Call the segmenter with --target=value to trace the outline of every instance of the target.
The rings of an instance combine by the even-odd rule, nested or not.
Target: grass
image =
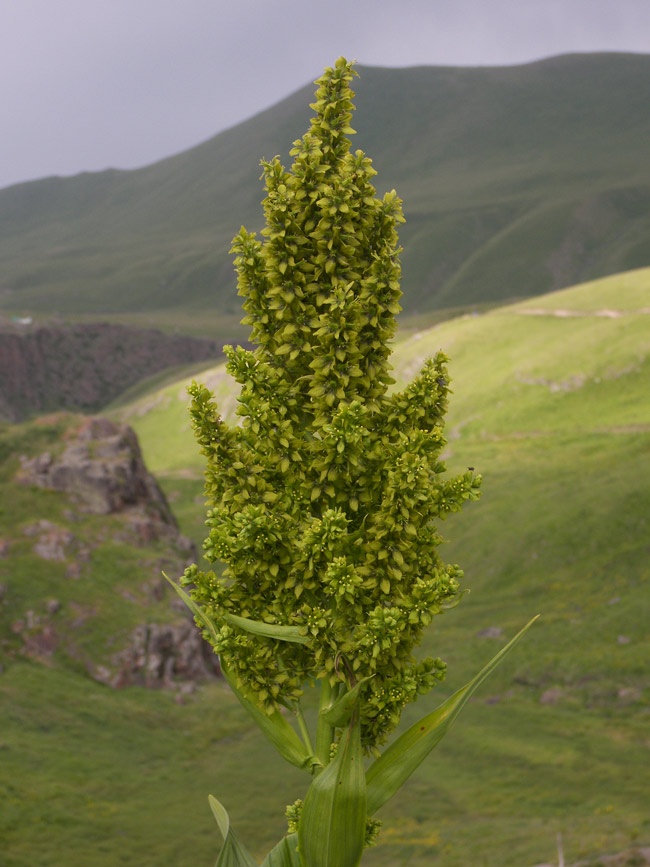
[[[56,632],[56,646],[52,654],[38,657],[47,665],[61,666],[76,672],[92,671],[126,645],[134,628],[143,622],[167,622],[178,617],[170,610],[168,601],[155,601],[150,588],[163,568],[178,571],[181,557],[168,542],[160,541],[139,545],[119,515],[102,516],[85,514],[62,493],[21,484],[15,480],[20,454],[29,457],[48,451],[55,454],[61,449],[68,430],[78,427],[80,417],[62,414],[19,425],[0,425],[0,539],[8,547],[0,560],[0,582],[3,586],[0,603],[0,665],[7,667],[24,658],[27,649],[20,632],[30,639],[39,637],[47,624]],[[42,531],[29,532],[41,520],[71,534],[63,559],[45,560],[35,552],[34,545]],[[51,616],[47,614],[47,604],[56,599],[60,608]],[[69,566],[79,566],[79,575],[70,575]]]
[[[395,187],[406,203],[407,222],[402,233],[406,309],[412,313],[505,301],[521,294],[535,295],[591,278],[648,265],[650,228],[647,153],[650,58],[642,54],[567,55],[521,66],[494,68],[413,67],[406,69],[361,68],[357,84],[354,148],[363,148],[374,161],[379,193]],[[0,190],[0,229],[4,241],[0,261],[0,309],[67,316],[88,315],[205,334],[208,326],[216,338],[237,339],[239,311],[228,248],[239,224],[259,230],[262,218],[259,160],[281,154],[286,161],[292,142],[307,129],[314,86],[308,85],[270,109],[188,151],[142,169],[83,174],[72,178],[49,178]]]
[[[445,559],[462,564],[469,593],[458,608],[433,621],[422,650],[449,662],[447,681],[406,711],[404,722],[412,722],[469,679],[534,613],[543,617],[472,700],[450,734],[382,812],[384,826],[376,847],[363,856],[367,866],[522,867],[556,860],[556,833],[562,832],[566,863],[650,842],[647,784],[650,633],[646,613],[649,584],[650,459],[649,340],[650,272],[647,268],[535,300],[549,315],[523,313],[529,302],[443,323],[397,341],[394,362],[399,381],[407,381],[426,355],[443,346],[452,356],[453,394],[447,462],[451,472],[472,465],[485,474],[483,499],[442,526]],[[100,686],[62,659],[52,670],[28,661],[13,661],[0,678],[0,702],[10,710],[0,716],[0,784],[5,787],[0,833],[9,867],[38,863],[71,865],[209,863],[218,850],[219,836],[205,801],[209,792],[225,802],[238,833],[258,857],[283,833],[283,807],[304,793],[307,779],[277,758],[221,685],[204,687],[179,706],[168,693],[130,689],[118,693]],[[118,411],[137,428],[147,462],[159,475],[186,532],[198,540],[202,537],[201,463],[187,424],[184,382],[176,382]],[[204,373],[231,419],[237,403],[220,368]],[[41,428],[32,424],[17,431],[5,457],[27,437],[36,451],[48,441]],[[97,575],[97,594],[125,577],[108,578],[108,561]],[[106,608],[105,616],[115,631],[125,611]],[[606,307],[624,313],[616,319],[594,315]],[[564,317],[552,314],[562,308],[587,315]],[[503,631],[494,638],[479,634],[488,627]],[[28,491],[19,511],[29,508]],[[553,391],[552,383],[572,382]]]
[[[0,724],[3,808],[0,823],[3,865],[81,865],[186,863],[190,836],[193,860],[208,861],[215,849],[214,820],[205,810],[205,790],[214,788],[223,772],[222,761],[236,745],[250,741],[234,699],[219,685],[203,691],[190,709],[176,703],[171,693],[134,688],[117,692],[69,672],[23,663],[13,666],[0,681],[0,699],[5,709]],[[270,762],[266,775],[279,772]]]

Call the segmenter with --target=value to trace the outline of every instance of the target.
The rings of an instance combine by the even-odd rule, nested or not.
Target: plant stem
[[[329,682],[329,677],[327,676],[322,681],[319,706],[319,713],[316,738],[316,756],[325,767],[330,761],[330,749],[333,738],[334,730],[322,717],[320,712],[330,706],[332,695],[332,689]]]
[[[298,725],[306,747],[310,754],[314,755],[314,749],[302,710],[302,709],[299,703],[296,710]]]

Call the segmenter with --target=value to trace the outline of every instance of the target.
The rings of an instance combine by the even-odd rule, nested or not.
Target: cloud
[[[650,46],[650,4],[645,0],[549,0],[545,2],[464,0],[330,0],[326,5],[294,0],[77,0],[23,0],[6,5],[0,43],[0,75],[5,132],[0,170],[0,186],[48,174],[68,174],[114,166],[128,168],[145,164],[189,147],[267,107],[310,80],[342,54],[368,65],[402,66],[420,64],[469,65],[517,63],[568,51],[617,50],[647,51]]]

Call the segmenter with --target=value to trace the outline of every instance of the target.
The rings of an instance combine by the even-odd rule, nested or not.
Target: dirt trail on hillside
[[[550,316],[558,318],[585,317],[594,317],[615,319],[625,315],[650,314],[650,307],[634,310],[626,310],[604,309],[597,311],[591,311],[573,310],[561,308],[552,309],[540,308],[527,308],[513,311],[520,315],[527,315]]]

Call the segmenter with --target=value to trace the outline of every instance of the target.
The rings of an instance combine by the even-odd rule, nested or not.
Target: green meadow
[[[446,559],[463,565],[468,593],[457,608],[434,620],[421,651],[447,660],[447,681],[406,711],[404,722],[413,721],[467,681],[535,613],[542,617],[466,708],[448,736],[379,815],[385,823],[376,847],[365,852],[364,865],[527,867],[556,859],[556,833],[562,832],[567,865],[585,857],[596,867],[599,855],[650,842],[647,772],[650,758],[650,629],[647,616],[650,576],[650,269],[641,269],[475,315],[465,315],[422,330],[405,329],[396,341],[393,361],[398,388],[440,347],[449,354],[453,391],[448,422],[446,460],[450,473],[472,466],[484,475],[483,498],[443,524]],[[49,667],[15,657],[0,677],[0,835],[3,866],[208,864],[215,861],[221,839],[207,804],[208,792],[222,800],[246,845],[260,857],[284,831],[283,807],[305,792],[307,778],[275,756],[222,684],[205,686],[179,704],[171,693],[137,689],[111,690],[89,679],[74,660],[61,654]],[[161,481],[185,532],[200,542],[203,535],[202,462],[188,426],[186,378],[155,386],[112,411],[136,429],[149,467]],[[123,586],[130,576],[116,569],[109,542],[83,592],[100,594],[96,655],[130,615],[123,600],[111,606],[107,590]],[[65,581],[55,574],[39,574],[25,552],[20,569],[21,600],[36,607],[46,594],[63,594]],[[55,435],[32,423],[2,449],[5,493],[18,496],[11,480],[17,447],[37,452]],[[199,378],[213,388],[224,416],[235,417],[237,398],[222,366],[201,371]],[[27,520],[27,491],[22,506],[4,510],[2,535],[10,535]],[[31,492],[47,514],[63,514],[59,495]],[[133,570],[131,579],[138,586],[151,576]]]

